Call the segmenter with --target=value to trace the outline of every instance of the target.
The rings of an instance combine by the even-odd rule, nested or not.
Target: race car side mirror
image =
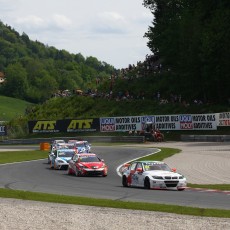
[[[142,168],[138,168],[135,170],[139,173],[142,173],[143,172]]]

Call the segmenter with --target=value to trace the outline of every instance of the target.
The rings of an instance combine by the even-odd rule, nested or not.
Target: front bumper
[[[174,180],[153,180],[151,184],[151,188],[154,189],[167,189],[178,190],[182,189],[181,190],[186,188],[187,187],[187,183],[186,181]]]
[[[92,176],[107,175],[107,171],[104,169],[84,169],[86,168],[83,169],[80,171],[82,175],[87,176]]]

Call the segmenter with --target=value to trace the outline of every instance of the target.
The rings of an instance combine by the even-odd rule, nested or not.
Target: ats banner
[[[49,133],[68,132],[83,132],[96,131],[100,131],[99,118],[92,118],[88,119],[76,119],[56,120],[47,120],[29,121],[28,123],[29,129],[29,133]]]
[[[65,132],[89,132],[100,131],[100,129],[99,118],[92,118],[88,119],[73,119],[63,120],[63,124],[65,128]]]

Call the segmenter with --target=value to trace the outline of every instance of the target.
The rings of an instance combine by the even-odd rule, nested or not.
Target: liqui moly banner
[[[127,131],[139,131],[143,130],[145,123],[152,123],[155,129],[164,130],[217,130],[217,123],[216,114],[181,114],[177,115],[154,115],[138,116],[116,117],[106,117],[100,118],[100,132],[113,132],[120,131],[118,132]]]
[[[126,117],[106,117],[100,118],[100,128],[101,132],[114,132],[119,131],[117,132],[128,131],[142,130],[141,121],[141,116],[130,116]]]

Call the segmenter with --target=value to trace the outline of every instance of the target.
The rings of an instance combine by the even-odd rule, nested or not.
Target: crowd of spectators
[[[146,58],[144,62],[139,62],[135,65],[130,64],[127,68],[123,68],[114,74],[113,74],[108,78],[109,84],[109,89],[105,92],[99,92],[96,88],[95,90],[89,89],[85,92],[79,90],[75,90],[72,92],[68,90],[59,91],[54,94],[53,93],[53,97],[67,97],[73,95],[73,94],[81,96],[87,96],[95,98],[104,98],[110,100],[122,101],[127,100],[125,101],[136,100],[142,100],[149,99],[154,100],[160,104],[176,103],[181,104],[186,107],[190,105],[182,96],[181,94],[175,94],[171,93],[167,98],[163,96],[160,91],[155,92],[151,94],[147,93],[143,88],[137,93],[130,92],[129,90],[114,92],[114,87],[118,79],[125,80],[132,80],[136,78],[143,78],[155,74],[159,74],[165,71],[171,71],[168,69],[163,69],[158,55],[146,55]],[[202,100],[196,99],[191,103],[199,105],[204,103],[201,101]],[[104,82],[100,78],[96,77],[96,86],[97,86]]]

